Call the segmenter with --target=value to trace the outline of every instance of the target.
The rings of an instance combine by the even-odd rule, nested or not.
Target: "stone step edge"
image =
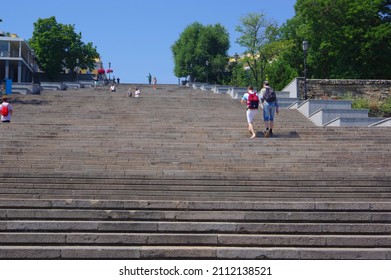
[[[0,233],[0,247],[5,246],[76,246],[82,244],[92,246],[122,246],[129,245],[134,246],[138,245],[149,246],[167,245],[174,246],[218,246],[279,247],[289,246],[312,247],[353,247],[357,248],[376,247],[391,247],[391,236],[387,235],[360,235],[332,234],[328,235],[322,234],[316,235],[310,234],[306,235],[284,234],[248,234],[206,233],[202,234],[198,233],[17,233],[11,232],[9,233]]]
[[[132,233],[141,232],[170,233],[200,232],[219,233],[217,232],[231,233],[282,234],[280,233],[323,234],[376,234],[374,235],[389,234],[391,231],[391,225],[388,221],[383,223],[377,222],[357,222],[353,223],[329,222],[278,222],[264,222],[260,223],[252,222],[229,222],[204,221],[200,222],[184,221],[54,221],[38,220],[34,221],[28,220],[20,220],[18,221],[0,221],[0,232],[101,232]]]
[[[65,221],[111,221],[121,222],[134,221],[158,221],[195,222],[209,222],[213,221],[258,223],[287,222],[295,222],[299,223],[308,222],[332,222],[337,221],[340,223],[383,223],[391,221],[391,211],[374,212],[368,211],[350,212],[342,210],[340,211],[317,211],[293,210],[246,211],[237,210],[233,211],[216,211],[206,210],[202,211],[176,210],[111,210],[75,210],[27,209],[22,210],[18,209],[5,209],[0,211],[0,221],[32,221],[39,220],[64,222]]]
[[[0,251],[0,259],[60,259],[140,259],[146,258],[147,259],[195,259],[199,258],[206,259],[319,259],[372,259],[376,260],[387,259],[391,259],[391,248],[307,248],[285,247],[252,248],[238,247],[234,248],[228,247],[205,247],[183,246],[179,247],[159,246],[146,247],[142,246],[128,247],[123,246],[121,247],[95,246],[91,247],[77,246],[53,246],[37,247],[3,246]]]
[[[103,200],[89,199],[85,200],[71,199],[0,199],[0,209],[14,208],[12,209],[26,208],[30,209],[34,208],[45,209],[85,209],[136,210],[140,209],[147,210],[204,210],[208,211],[217,210],[223,210],[234,211],[241,210],[245,211],[264,210],[284,210],[282,211],[295,210],[328,211],[380,211],[391,210],[391,201],[383,201],[379,202],[369,201],[346,201],[318,200],[312,199],[294,202],[283,200],[276,200],[244,201],[190,201],[182,200],[178,201],[150,200]]]

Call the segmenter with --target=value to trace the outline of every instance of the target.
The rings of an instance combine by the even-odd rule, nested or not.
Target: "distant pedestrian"
[[[256,136],[256,132],[254,128],[254,119],[258,112],[258,109],[260,101],[258,94],[254,91],[252,86],[248,86],[248,92],[244,94],[241,100],[242,105],[243,104],[245,103],[247,108],[246,113],[247,120],[248,124],[248,129],[251,134],[251,138],[255,138]]]
[[[93,81],[94,85],[94,88],[98,87],[97,86],[98,81],[98,77],[96,76],[94,76],[93,79],[94,83]]]
[[[262,89],[260,95],[263,106],[263,116],[265,127],[264,135],[266,138],[270,136],[273,136],[274,120],[275,113],[279,114],[279,107],[277,97],[275,92],[270,86],[268,81],[265,81]]]
[[[153,89],[156,90],[157,90],[157,78],[155,77],[154,76],[152,81],[153,85]]]
[[[132,97],[132,92],[131,88],[129,88],[127,94],[128,97]]]
[[[1,120],[4,124],[5,123],[11,122],[11,117],[13,113],[13,109],[12,105],[8,102],[8,100],[7,96],[3,96],[2,101],[3,101],[1,105]]]
[[[112,85],[110,87],[110,91],[112,92],[116,92],[116,88],[113,82]]]
[[[148,82],[150,85],[152,81],[152,77],[150,73],[149,74],[147,77],[148,78]]]
[[[118,76],[117,81],[118,85],[120,82],[120,78]]]
[[[140,97],[141,92],[139,88],[137,86],[135,89],[135,97]]]

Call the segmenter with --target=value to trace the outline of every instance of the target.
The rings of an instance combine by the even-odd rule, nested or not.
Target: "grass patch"
[[[343,96],[342,99],[347,100],[352,100],[352,109],[368,109],[369,111],[369,116],[372,117],[384,117],[386,118],[391,117],[391,97],[389,97],[383,100],[374,99],[366,96],[362,97],[355,97],[351,94],[348,93]]]

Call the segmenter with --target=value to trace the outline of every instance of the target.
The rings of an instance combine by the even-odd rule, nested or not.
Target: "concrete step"
[[[280,108],[288,108],[293,104],[299,101],[298,100],[297,98],[283,97],[278,97],[278,104]]]
[[[368,118],[368,110],[351,110],[352,101],[346,100],[306,100],[300,103],[299,102],[285,106],[290,109],[296,109],[318,126],[339,127],[364,127],[371,126],[369,127],[382,126],[389,126],[384,118]]]
[[[13,259],[29,259],[33,257],[37,259],[185,259],[192,255],[192,259],[286,259],[290,260],[295,259],[313,259],[317,260],[324,259],[360,259],[369,260],[390,259],[391,249],[385,248],[365,248],[361,249],[353,248],[307,248],[285,247],[249,248],[244,247],[240,248],[226,247],[210,247],[188,246],[177,247],[161,246],[136,246],[132,247],[124,246],[96,246],[85,247],[87,246],[50,246],[32,247],[4,246],[0,252],[0,258]]]
[[[372,213],[374,212],[362,212],[352,213],[345,211],[336,211],[332,212],[322,211],[291,211],[287,210],[281,211],[245,211],[236,210],[235,212],[231,211],[203,211],[199,210],[195,211],[185,210],[184,211],[174,210],[169,211],[160,209],[156,210],[138,210],[134,209],[130,210],[95,210],[84,209],[80,210],[76,209],[69,210],[57,209],[12,209],[0,210],[0,219],[13,220],[35,219],[56,220],[110,220],[114,219],[118,221],[134,220],[163,221],[224,221],[239,222],[243,221],[250,222],[304,222],[325,222],[336,221],[353,223],[371,221],[371,223],[391,222],[391,215],[387,211]]]
[[[369,126],[372,127],[391,127],[391,118],[388,118],[384,119],[378,122],[371,125]]]
[[[388,235],[391,229],[389,222],[383,223],[374,223],[310,222],[270,222],[266,223],[250,222],[222,222],[210,221],[206,222],[182,221],[98,221],[91,220],[89,221],[83,220],[67,221],[33,220],[12,220],[8,221],[0,221],[0,231],[15,232],[177,232],[189,232],[196,233],[205,232],[209,233],[218,232],[242,234],[243,233],[249,233],[253,234],[260,233],[288,234],[363,234]]]
[[[320,109],[351,109],[352,101],[346,100],[320,100],[308,99],[303,102],[298,106],[297,110],[307,117],[310,117],[312,114]]]
[[[355,126],[353,127],[370,126],[379,122],[383,120],[383,118],[370,117],[362,118],[347,118],[339,117],[325,124],[325,126],[330,126],[345,127],[349,126],[350,127]]]
[[[352,118],[357,119],[368,118],[368,114],[369,110],[365,109],[329,109],[321,108],[310,115],[309,118],[315,125],[319,126],[323,126],[330,122],[331,121],[339,117],[346,118]]]
[[[387,235],[379,235],[375,236],[369,235],[313,235],[277,234],[252,234],[200,233],[196,234],[180,233],[150,233],[146,232],[136,233],[47,233],[36,232],[28,233],[16,233],[0,233],[0,246],[19,246],[28,245],[36,247],[41,246],[84,246],[88,245],[103,246],[211,246],[217,246],[222,247],[226,246],[253,247],[302,247],[302,248],[315,247],[324,248],[326,244],[331,247],[350,248],[354,247],[363,248],[369,248],[378,247],[389,248],[391,245],[391,238]]]
[[[368,199],[354,200],[302,199],[291,201],[285,199],[277,200],[269,200],[265,199],[254,201],[210,201],[168,200],[161,201],[161,200],[96,200],[64,199],[20,199],[15,198],[11,199],[0,199],[0,207],[2,210],[7,209],[86,209],[137,210],[143,209],[154,210],[177,210],[202,211],[215,210],[220,211],[229,210],[256,211],[256,210],[271,211],[347,211],[370,212],[389,211],[391,207],[391,201],[385,201],[381,202]]]

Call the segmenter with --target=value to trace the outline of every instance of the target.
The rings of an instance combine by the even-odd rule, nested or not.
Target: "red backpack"
[[[248,93],[247,104],[247,108],[250,109],[258,109],[259,103],[260,102],[257,94],[255,93],[257,92],[252,92],[254,93]]]
[[[7,117],[9,113],[8,105],[2,105],[1,112],[2,116]]]

